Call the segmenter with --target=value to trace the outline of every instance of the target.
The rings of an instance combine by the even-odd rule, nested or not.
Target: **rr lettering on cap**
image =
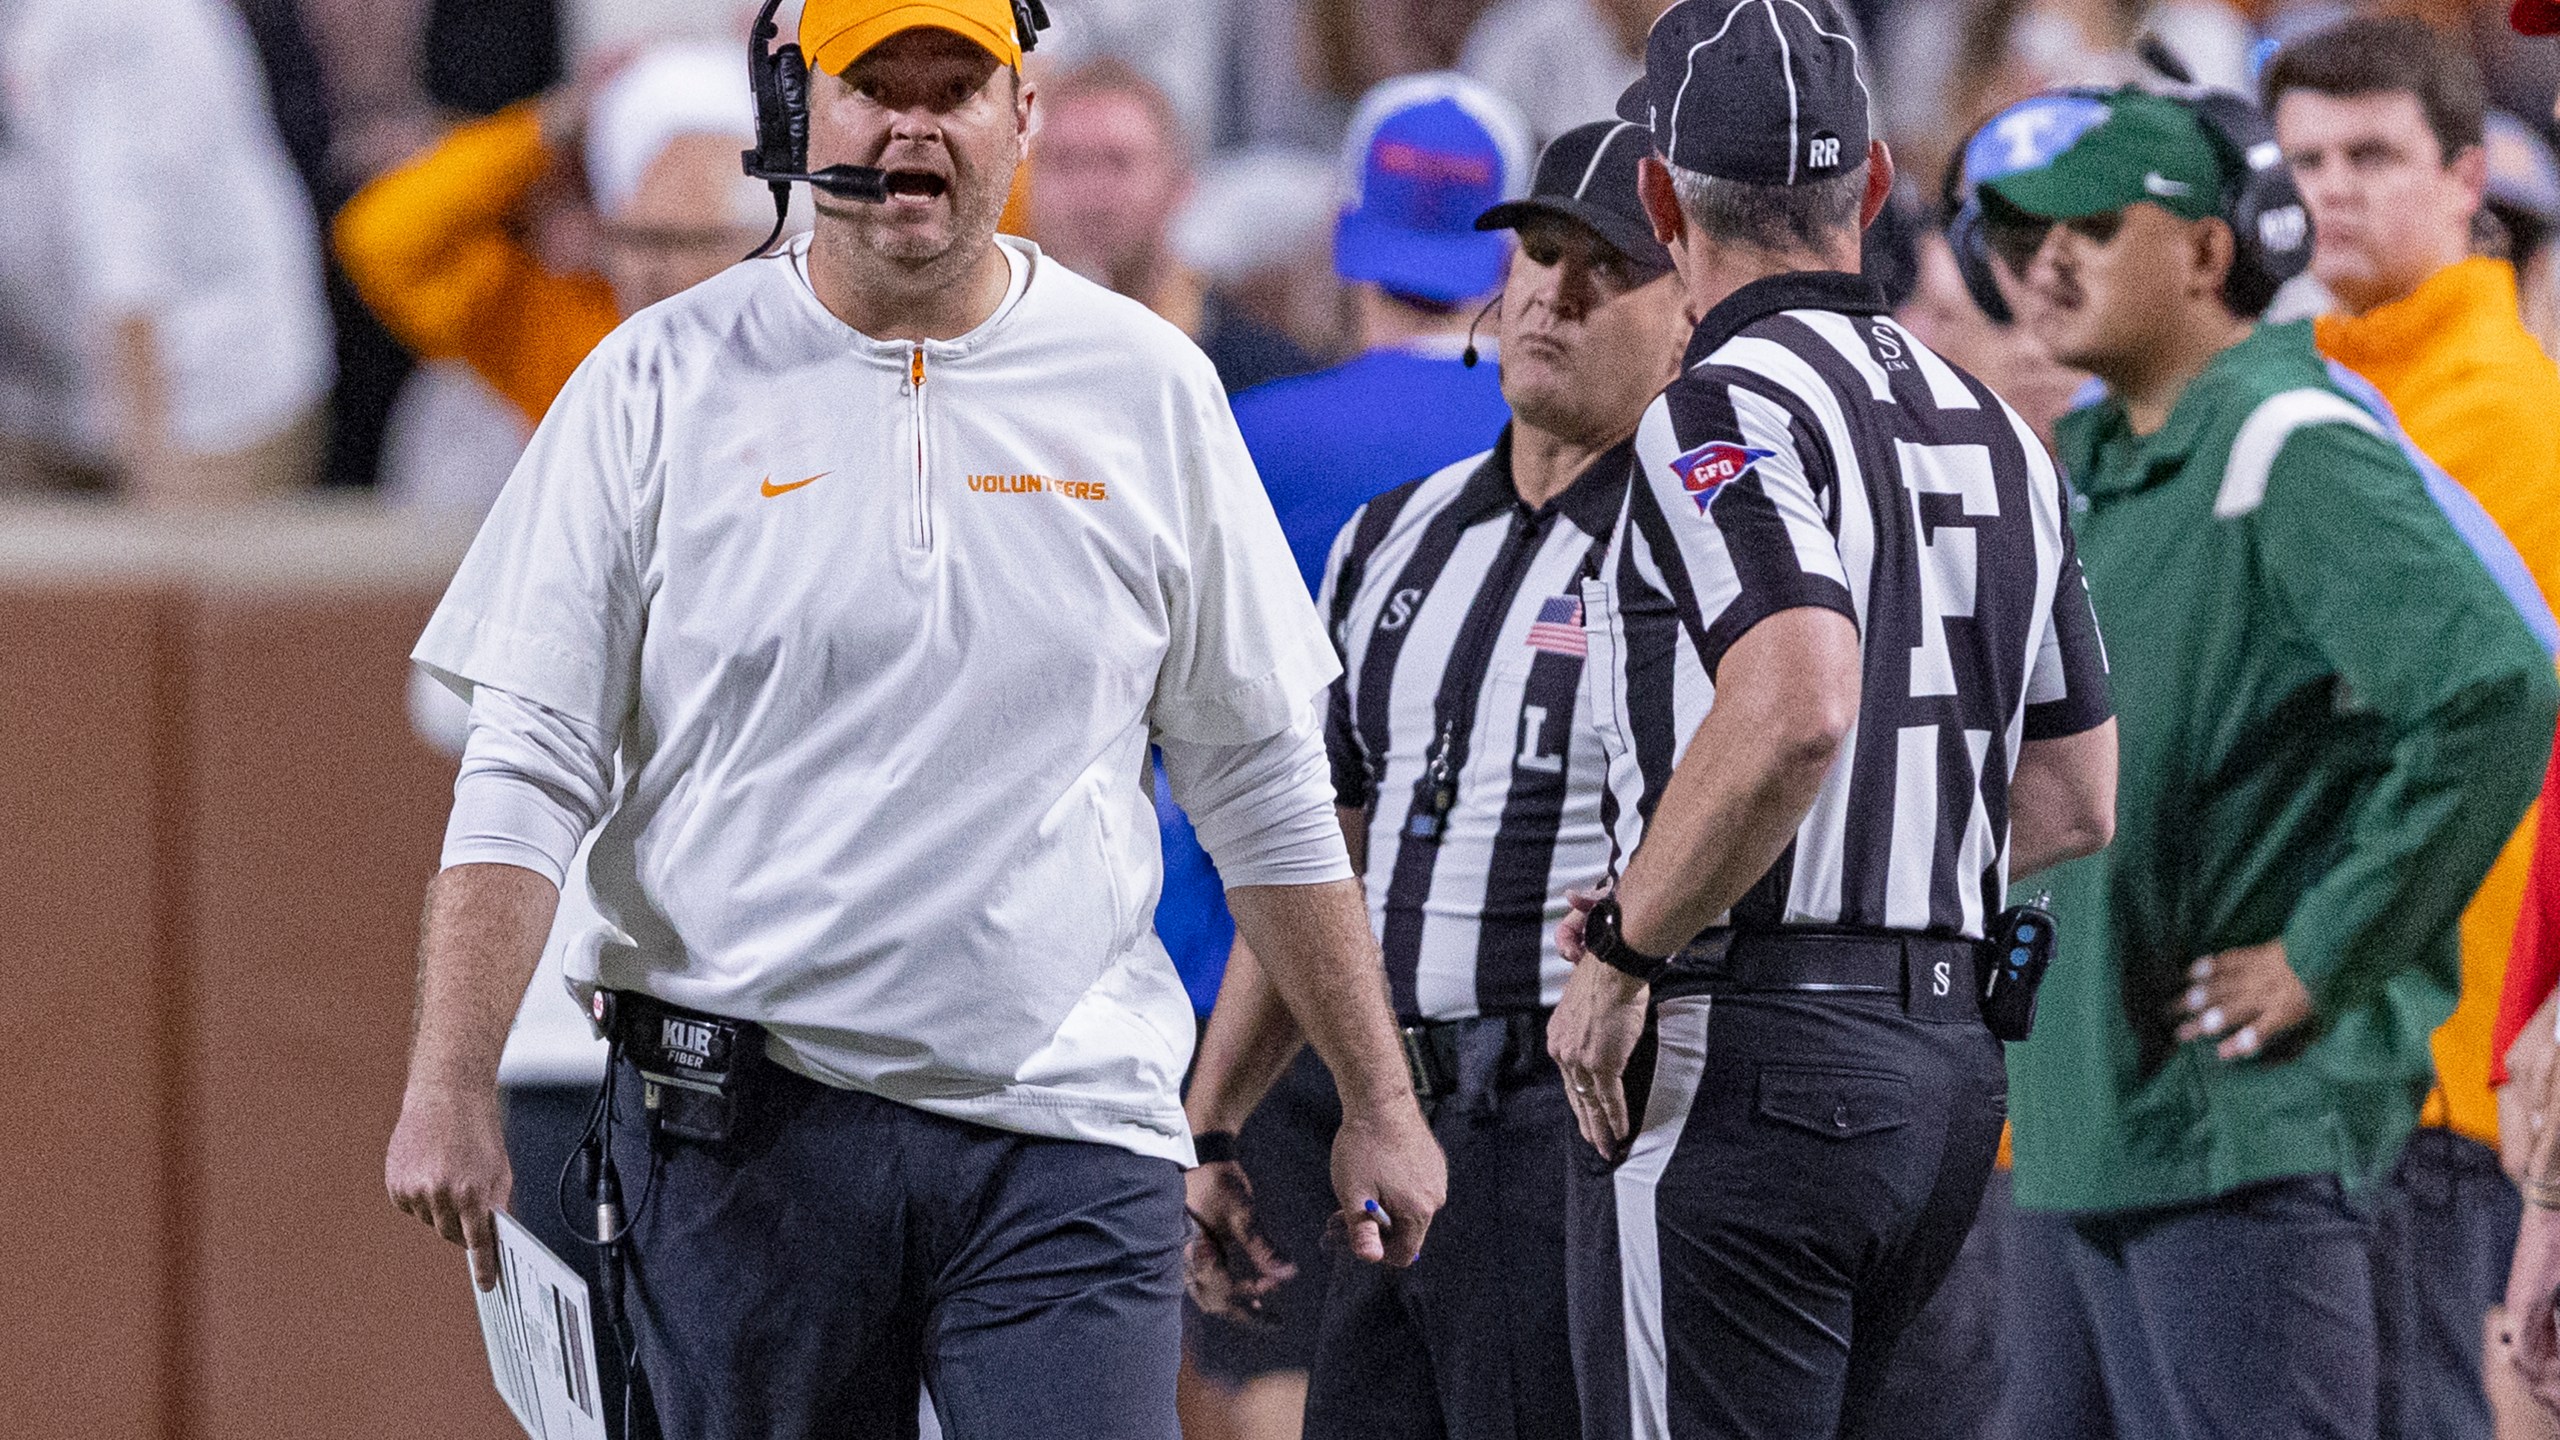
[[[1840,142],[1838,137],[1826,134],[1813,137],[1808,143],[1807,168],[1816,170],[1834,168],[1839,164]]]

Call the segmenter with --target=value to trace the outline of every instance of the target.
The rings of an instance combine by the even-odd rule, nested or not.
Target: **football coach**
[[[994,230],[1033,112],[1018,62],[1031,24],[1004,0],[809,0],[801,24],[813,161],[886,171],[884,203],[820,194],[815,232],[633,317],[589,357],[550,411],[417,647],[416,661],[470,699],[473,716],[440,871],[428,893],[409,1084],[386,1164],[393,1199],[468,1251],[481,1285],[494,1281],[494,1213],[511,1201],[494,1072],[575,844],[601,821],[589,877],[604,926],[570,963],[621,1040],[601,1135],[622,1177],[632,1336],[660,1426],[674,1440],[914,1435],[920,1383],[955,1440],[1173,1440],[1188,1133],[1177,1092],[1194,1036],[1188,999],[1148,920],[1160,878],[1146,752],[1152,740],[1227,882],[1238,923],[1339,1082],[1345,1112],[1333,1172],[1357,1254],[1409,1263],[1442,1197],[1444,1167],[1415,1102],[1335,816],[1318,706],[1338,667],[1205,357],[1173,327]],[[553,1204],[549,1175],[525,1178],[526,1204]]]
[[[1890,193],[1891,157],[1870,135],[1857,46],[1822,0],[1682,0],[1657,21],[1621,115],[1651,130],[1640,190],[1699,319],[1680,374],[1643,418],[1623,518],[1585,601],[1592,711],[1608,761],[1615,886],[1563,924],[1559,945],[1576,964],[1548,1030],[1586,1144],[1569,1183],[1570,1313],[1586,1437],[1745,1440],[1891,1433],[1874,1402],[1897,1339],[1959,1251],[1992,1164],[2002,1121],[2003,1055],[1977,997],[2008,878],[2102,846],[2112,830],[2116,738],[2097,633],[2070,540],[2062,483],[2032,431],[2003,400],[1897,326],[1860,268],[1861,234]]]

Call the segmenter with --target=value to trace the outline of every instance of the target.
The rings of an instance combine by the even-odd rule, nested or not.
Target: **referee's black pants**
[[[2006,1112],[2004,1057],[1961,980],[1933,998],[1924,970],[1909,977],[1904,996],[1760,990],[1705,993],[1664,985],[1626,1084],[1639,1129],[1627,1158],[1613,1166],[1576,1136],[1568,1218],[1572,1336],[1586,1440],[1801,1440],[1893,1434],[1893,1417],[1874,1414],[1896,1343],[1959,1253],[1984,1188]]]
[[[1456,1074],[1433,1116],[1433,1130],[1448,1161],[1448,1190],[1423,1252],[1407,1270],[1364,1263],[1336,1245],[1310,1379],[1304,1440],[1571,1440],[1579,1428],[1566,1321],[1565,1191],[1573,1124],[1560,1073],[1546,1051],[1542,1016],[1523,1014],[1454,1021],[1439,1029],[1452,1039]]]

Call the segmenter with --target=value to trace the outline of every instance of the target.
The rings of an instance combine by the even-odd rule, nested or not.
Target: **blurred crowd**
[[[0,490],[112,493],[145,503],[220,503],[313,486],[374,488],[402,504],[484,504],[557,381],[616,316],[707,273],[753,244],[757,201],[724,156],[751,124],[736,52],[748,12],[723,0],[13,0],[0,11],[0,173],[13,200],[0,220]],[[1049,95],[1032,166],[1006,223],[1194,332],[1238,387],[1363,350],[1359,303],[1329,262],[1347,175],[1338,154],[1362,95],[1397,75],[1455,71],[1512,103],[1535,145],[1608,108],[1634,75],[1656,0],[1059,0],[1057,26],[1032,62]],[[2111,83],[2149,73],[2136,42],[2154,41],[2200,82],[2245,91],[2267,50],[2347,12],[2332,0],[2237,6],[2214,0],[1854,0],[1881,123],[1901,162],[1906,195],[1878,262],[1940,327],[1969,323],[1925,233],[1944,157],[1985,116],[2048,85]],[[2534,332],[2558,332],[2548,241],[2560,207],[2551,113],[2560,49],[2511,34],[2494,6],[2437,0],[2417,10],[2477,56],[2491,110],[2488,249],[2514,259]],[[2058,412],[2071,383],[1998,346],[1976,357],[1994,382]],[[109,55],[120,84],[96,83]]]
[[[754,130],[742,45],[753,6],[689,0],[0,0],[0,491],[181,507],[251,502],[314,488],[369,491],[398,506],[484,510],[567,377],[620,319],[736,263],[773,224],[772,199],[737,166]],[[1004,227],[1181,327],[1211,356],[1310,578],[1345,513],[1373,493],[1483,447],[1504,421],[1496,334],[1479,328],[1511,240],[1460,233],[1484,204],[1520,189],[1537,146],[1614,111],[1660,0],[1055,0],[1055,25],[1030,60],[1039,125]],[[2269,319],[2320,317],[2319,344],[2392,397],[2461,385],[2492,398],[2440,414],[2403,414],[2412,435],[2465,486],[2505,466],[2516,483],[2478,497],[2549,594],[2560,571],[2560,455],[2515,456],[2501,405],[2539,407],[2560,340],[2559,41],[2518,35],[2486,0],[2393,5],[2443,48],[2450,90],[2419,94],[2442,157],[2417,170],[2440,188],[2395,194],[2348,179],[2382,161],[2289,140],[2315,223],[2369,234],[2370,267],[2319,262],[2279,293]],[[1878,128],[1900,161],[1901,188],[1869,238],[1866,265],[1913,334],[1994,386],[2047,439],[2091,383],[1986,309],[1941,231],[1962,187],[1940,181],[1982,123],[2041,90],[2177,78],[2257,96],[2291,45],[2374,9],[2330,0],[1843,0],[1869,61]],[[2441,1306],[2410,1298],[2385,1319],[2385,1351],[2410,1357],[2446,1335],[2472,1386],[2459,1402],[2412,1379],[2385,1433],[2489,1434],[2477,1393],[2483,1307],[2503,1288],[2520,1212],[2487,1079],[2520,1032],[2548,1039],[2558,945],[2510,972],[2506,944],[2525,905],[2528,824],[2465,923],[2463,1006],[2436,1043],[2443,1079],[2390,1225],[2486,1239],[2404,1241],[2389,1282],[2427,1293],[2452,1266],[2490,1267]],[[1205,1011],[1232,935],[1205,859],[1168,806],[1165,938]],[[1198,1434],[1293,1435],[1296,1393],[1255,1385],[1293,1360],[1231,1343],[1189,1401]],[[2494,357],[2531,384],[2404,367],[2483,295],[2539,342]],[[1993,1280],[1958,1281],[1925,1343],[1954,1358],[1991,1343]],[[510,1083],[576,1087],[592,1064],[569,1012],[547,1057],[521,1032]],[[2390,313],[2443,274],[2450,309]]]

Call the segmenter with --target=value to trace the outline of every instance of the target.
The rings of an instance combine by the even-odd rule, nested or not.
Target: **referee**
[[[1008,0],[811,0],[803,13],[813,160],[885,170],[885,204],[821,197],[812,235],[633,316],[580,367],[539,429],[415,653],[473,707],[442,870],[429,890],[409,1082],[385,1168],[395,1202],[468,1250],[481,1285],[495,1281],[493,1213],[510,1202],[495,1066],[579,838],[601,820],[587,876],[603,923],[569,958],[571,975],[609,999],[623,1058],[608,1075],[601,1143],[620,1176],[630,1329],[657,1421],[672,1440],[915,1435],[920,1384],[954,1440],[1175,1440],[1184,1167],[1194,1158],[1177,1093],[1194,1034],[1188,998],[1146,919],[1159,876],[1145,758],[1151,739],[1230,886],[1236,918],[1339,1081],[1345,1109],[1332,1171],[1357,1253],[1409,1261],[1444,1188],[1440,1159],[1415,1105],[1327,788],[1317,702],[1338,670],[1206,358],[1172,326],[995,231],[1035,100],[1018,67],[1029,34]],[[549,1176],[525,1176],[524,1203],[554,1204]]]
[[[1560,135],[1540,158],[1531,195],[1487,209],[1476,228],[1517,230],[1520,242],[1501,296],[1502,388],[1515,418],[1491,448],[1370,500],[1338,534],[1326,571],[1324,600],[1347,670],[1332,691],[1328,740],[1343,826],[1364,872],[1390,988],[1452,1181],[1427,1257],[1405,1272],[1338,1263],[1327,1287],[1304,1415],[1308,1440],[1440,1440],[1574,1435],[1579,1427],[1566,1326],[1564,1185],[1573,1128],[1560,1075],[1545,1049],[1546,1018],[1569,973],[1551,938],[1568,907],[1564,888],[1607,863],[1600,752],[1579,693],[1585,651],[1579,582],[1595,570],[1624,498],[1637,420],[1674,370],[1686,328],[1680,287],[1636,195],[1642,127],[1605,120]],[[1189,1101],[1206,1134],[1244,1110],[1237,1032],[1277,1009],[1240,950]],[[1242,1231],[1245,1194],[1232,1165],[1206,1165],[1192,1177],[1193,1208],[1222,1236]]]
[[[1897,1339],[1961,1247],[1994,1156],[2002,1119],[2003,1055],[1978,1013],[1977,949],[2010,876],[2100,847],[2113,827],[2114,738],[2094,623],[2071,548],[2059,479],[2030,430],[2003,401],[1896,326],[1859,270],[1861,229],[1886,202],[1892,162],[1870,135],[1857,49],[1836,17],[1788,0],[1683,0],[1657,22],[1622,114],[1650,125],[1641,193],[1700,316],[1681,375],[1643,417],[1628,502],[1598,578],[1586,584],[1592,704],[1607,760],[1615,887],[1559,936],[1577,965],[1549,1028],[1585,1141],[1570,1184],[1573,1335],[1587,1437],[1800,1437],[1887,1433],[1873,1403]]]

